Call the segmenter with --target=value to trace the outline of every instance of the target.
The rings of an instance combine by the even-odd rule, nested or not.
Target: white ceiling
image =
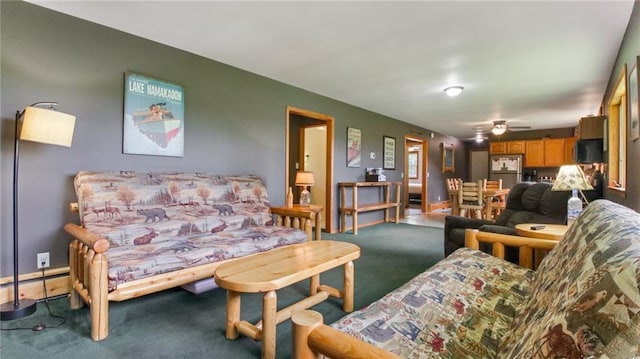
[[[534,130],[576,126],[580,117],[598,112],[633,6],[634,0],[576,1],[513,1],[344,1],[241,2],[233,1],[30,1],[42,6],[184,50],[338,100],[432,130],[461,138],[473,137],[474,127],[490,128],[493,120],[503,119],[513,126],[531,126]],[[445,95],[443,89],[449,85],[461,85],[466,88],[460,96],[452,98]]]

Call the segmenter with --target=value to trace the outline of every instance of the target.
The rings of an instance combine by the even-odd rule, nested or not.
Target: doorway
[[[489,178],[489,152],[486,150],[482,150],[478,151],[472,150],[470,153],[470,179],[472,182],[476,182],[480,180]]]
[[[405,165],[403,185],[406,190],[404,192],[404,198],[405,208],[409,210],[412,208],[419,208],[420,212],[426,212],[428,207],[428,200],[427,196],[428,190],[428,140],[419,137],[409,136],[405,136]]]
[[[312,203],[322,205],[324,209],[322,216],[323,227],[327,233],[335,233],[332,223],[333,203],[333,182],[334,150],[333,146],[334,118],[328,115],[288,106],[286,110],[286,134],[285,157],[285,194],[289,187],[295,187],[295,172],[304,170],[313,172],[316,185],[311,188],[312,197]],[[294,200],[299,194],[299,189],[295,188],[294,193]],[[323,145],[317,142],[324,141]]]

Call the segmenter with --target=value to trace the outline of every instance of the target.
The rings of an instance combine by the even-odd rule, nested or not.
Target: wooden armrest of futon
[[[319,354],[334,359],[357,359],[364,358],[397,359],[399,357],[373,345],[365,342],[350,335],[323,324],[323,319],[321,314],[315,311],[310,310],[296,311],[291,318],[293,343],[292,357],[298,359],[316,359]]]
[[[480,231],[476,229],[465,229],[465,247],[478,250],[480,242],[488,243],[492,243],[492,254],[496,257],[504,259],[505,253],[505,245],[519,248],[519,265],[531,269],[533,268],[533,249],[550,250],[554,248],[559,241],[558,240],[542,239],[526,237],[485,232]]]
[[[69,223],[64,226],[65,231],[91,249],[92,249],[97,253],[103,253],[107,251],[110,245],[108,240],[78,225],[73,223]]]

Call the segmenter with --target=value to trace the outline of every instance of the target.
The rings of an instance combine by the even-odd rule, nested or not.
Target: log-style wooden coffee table
[[[330,296],[343,299],[343,309],[347,312],[353,311],[354,279],[354,260],[360,257],[360,247],[350,243],[335,241],[320,240],[287,246],[250,256],[236,259],[221,265],[215,270],[215,281],[222,288],[227,289],[227,314],[226,335],[227,339],[235,339],[241,334],[262,342],[262,358],[270,359],[275,357],[276,347],[276,325],[290,318],[295,311],[307,309],[325,300]],[[309,296],[281,310],[277,310],[277,290],[308,278],[311,279]],[[264,293],[263,300],[262,320],[254,325],[240,319],[241,293]],[[344,266],[343,291],[320,283],[320,274],[342,265]]]

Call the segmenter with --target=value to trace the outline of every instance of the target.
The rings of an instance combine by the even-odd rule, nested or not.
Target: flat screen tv
[[[590,163],[600,163],[604,162],[603,149],[603,139],[589,139],[587,140],[580,140],[576,142],[576,161],[583,164]]]

